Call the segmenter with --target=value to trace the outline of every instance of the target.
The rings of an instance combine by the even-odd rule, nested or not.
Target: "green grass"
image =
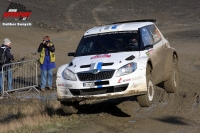
[[[83,115],[83,116],[78,114],[70,115],[65,115],[61,108],[61,107],[59,102],[55,100],[49,101],[31,100],[29,101],[24,102],[20,102],[13,104],[5,104],[1,105],[0,122],[0,132],[17,133],[49,133],[72,132],[76,133],[81,132],[82,129],[87,127],[89,125],[88,121],[90,121],[90,118],[94,118],[95,115]],[[86,121],[88,122],[83,122]]]

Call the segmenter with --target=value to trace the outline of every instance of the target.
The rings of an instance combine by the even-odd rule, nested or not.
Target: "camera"
[[[49,40],[45,42],[45,46],[46,45],[51,42]]]

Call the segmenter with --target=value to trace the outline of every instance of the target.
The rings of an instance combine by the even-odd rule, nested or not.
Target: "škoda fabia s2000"
[[[77,113],[80,105],[93,103],[94,101],[98,101],[131,96],[136,96],[140,106],[145,107],[151,106],[155,98],[155,85],[162,83],[164,83],[164,89],[169,93],[174,93],[178,85],[178,55],[174,48],[170,47],[169,43],[162,34],[155,24],[153,19],[146,20],[138,20],[122,22],[118,22],[103,26],[92,28],[85,32],[75,52],[68,53],[68,56],[73,56],[73,58],[70,62],[59,67],[57,73],[57,78],[56,82],[58,99],[65,113],[71,114],[73,113]]]

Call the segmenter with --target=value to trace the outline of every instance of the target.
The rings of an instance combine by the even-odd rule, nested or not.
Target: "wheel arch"
[[[168,79],[170,77],[172,70],[171,66],[173,63],[174,56],[175,54],[177,61],[179,57],[178,58],[178,53],[177,52],[174,48],[170,47],[169,49],[168,47],[168,51],[166,56],[165,67],[165,80],[164,81]]]
[[[153,65],[151,59],[148,59],[146,66],[147,69],[148,64],[151,68],[152,71],[153,69]]]
[[[174,56],[175,54],[177,59],[178,59],[178,55],[176,51],[174,49],[173,54]]]

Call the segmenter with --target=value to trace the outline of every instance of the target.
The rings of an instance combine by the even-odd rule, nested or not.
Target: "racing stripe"
[[[102,88],[102,85],[98,85],[97,88]]]
[[[102,88],[102,85],[97,85],[97,88]],[[101,82],[103,80],[98,80],[95,82]]]
[[[99,62],[97,65],[97,68],[95,69],[101,70],[102,68],[102,66],[103,62]]]
[[[98,62],[96,69],[101,70],[102,68],[102,66],[103,62]],[[97,85],[97,88],[102,88],[102,85]],[[100,82],[102,80],[97,80],[97,82]]]
[[[95,67],[95,63],[92,63],[90,67],[90,70],[93,70]]]
[[[116,29],[118,25],[113,25],[111,29]]]

